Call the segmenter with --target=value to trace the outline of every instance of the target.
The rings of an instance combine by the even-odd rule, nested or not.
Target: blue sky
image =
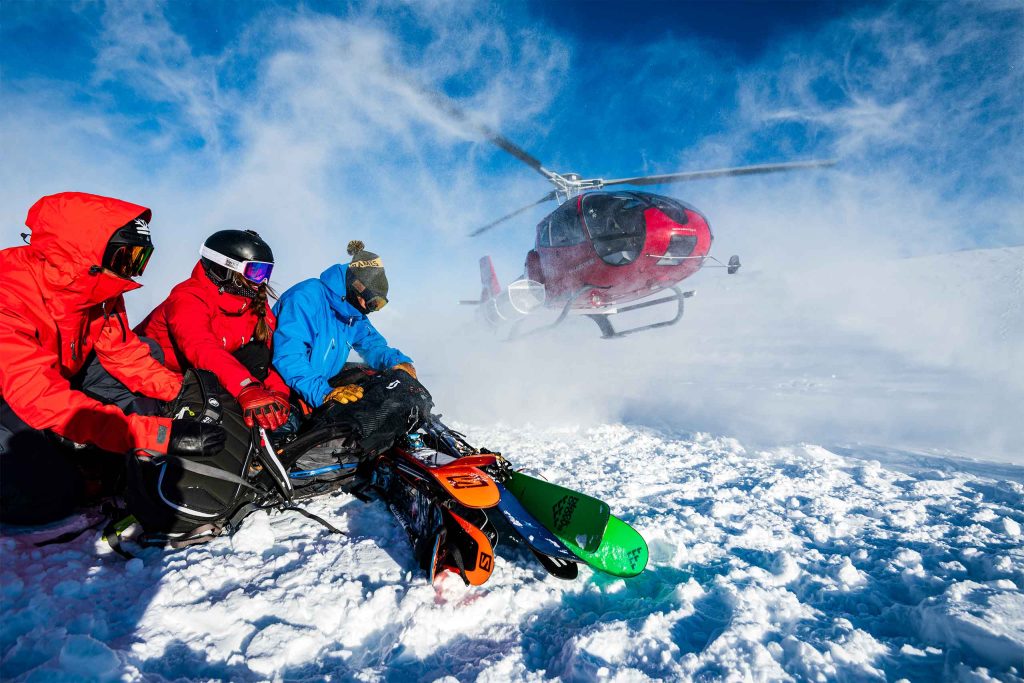
[[[187,271],[194,244],[213,228],[245,223],[277,239],[283,286],[307,276],[341,257],[340,244],[355,236],[387,253],[413,283],[426,271],[450,279],[451,299],[474,288],[475,256],[493,251],[504,279],[516,273],[544,207],[482,241],[466,241],[465,231],[546,193],[543,180],[440,115],[392,76],[396,73],[445,92],[480,120],[500,130],[554,169],[608,177],[819,157],[839,157],[842,167],[832,174],[677,186],[663,190],[708,211],[720,242],[767,261],[800,253],[849,254],[868,245],[873,258],[1024,242],[1022,225],[1022,11],[1018,3],[602,2],[467,3],[444,0],[428,2],[26,2],[6,2],[0,35],[3,111],[0,206],[6,226],[0,244],[15,244],[24,212],[37,196],[64,189],[86,189],[153,204],[157,220],[173,238],[155,263],[153,296]],[[767,214],[782,227],[766,227]]]
[[[868,2],[557,2],[493,4],[480,13],[496,18],[511,45],[493,51],[492,57],[515,60],[516,45],[541,34],[567,49],[566,62],[547,96],[552,99],[535,120],[513,121],[508,134],[555,166],[572,165],[608,175],[630,175],[638,162],[673,164],[672,155],[682,146],[728,128],[729,112],[735,108],[735,85],[727,71],[751,66],[790,34],[812,34],[826,24],[879,4]],[[71,85],[73,101],[85,107],[96,106],[110,113],[137,115],[141,135],[153,133],[152,115],[175,116],[174,108],[116,78],[96,81],[96,60],[106,40],[104,26],[117,11],[102,3],[71,3],[45,0],[12,2],[1,30],[0,56],[9,89],[36,88],[41,81]],[[191,57],[217,59],[234,52],[216,68],[220,84],[242,90],[254,86],[261,62],[274,48],[236,54],[240,35],[291,16],[355,17],[391,31],[414,63],[433,37],[421,29],[418,15],[400,3],[383,3],[377,11],[363,3],[316,2],[294,3],[272,2],[233,3],[204,0],[179,0],[158,6],[171,29],[187,43]],[[487,87],[483,77],[465,69],[430,85],[458,99]],[[620,145],[608,146],[608,122],[627,133]],[[176,143],[186,147],[203,146],[203,136],[181,134]],[[638,100],[653,101],[667,99],[666,107],[636,105]],[[671,48],[676,44],[689,54],[682,64]],[[231,142],[231,120],[225,120],[220,132]],[[559,130],[572,128],[572,138],[563,139]],[[682,73],[679,66],[694,70],[694,75]],[[497,157],[496,164],[505,165],[509,160]],[[478,57],[489,58],[485,47]]]

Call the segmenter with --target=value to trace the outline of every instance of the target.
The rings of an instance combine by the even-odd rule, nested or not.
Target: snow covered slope
[[[0,654],[4,679],[20,680],[322,680],[528,680],[708,680],[938,680],[1019,680],[1024,673],[1024,467],[941,460],[903,451],[834,452],[812,445],[749,451],[737,440],[609,425],[585,429],[465,428],[474,443],[504,451],[518,465],[607,499],[615,512],[638,527],[650,543],[651,563],[645,574],[627,581],[584,571],[575,583],[548,578],[523,550],[505,545],[490,583],[470,590],[453,574],[432,586],[417,572],[403,533],[380,503],[366,504],[344,494],[308,505],[349,534],[338,538],[298,514],[254,514],[235,537],[176,552],[146,549],[128,563],[109,551],[92,531],[69,544],[35,548],[32,541],[57,532],[6,530],[2,543]]]

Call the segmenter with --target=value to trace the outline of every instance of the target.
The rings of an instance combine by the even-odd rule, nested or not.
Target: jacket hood
[[[67,276],[74,277],[87,272],[92,266],[100,265],[107,244],[114,232],[133,219],[141,217],[148,222],[151,217],[151,210],[143,206],[108,197],[77,192],[64,192],[40,198],[29,210],[25,223],[31,230],[31,248]]]
[[[350,318],[364,317],[362,313],[349,304],[346,299],[346,275],[348,268],[348,264],[335,264],[326,269],[320,276],[321,281],[332,295],[329,299],[331,306],[339,315]]]

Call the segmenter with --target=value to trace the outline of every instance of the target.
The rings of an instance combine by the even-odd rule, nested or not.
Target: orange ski
[[[440,563],[443,568],[460,574],[471,585],[478,586],[484,584],[489,578],[493,570],[494,562],[494,552],[490,542],[481,530],[450,510],[445,510],[445,526],[447,537],[443,558]]]
[[[495,464],[496,460],[496,456],[493,454],[475,454],[473,455],[463,456],[456,461],[459,465],[479,468]]]
[[[501,495],[493,479],[477,467],[464,464],[460,460],[438,467],[429,467],[402,449],[393,449],[399,455],[398,465],[408,473],[421,478],[426,475],[443,489],[447,494],[461,505],[468,508],[484,509],[497,506]]]

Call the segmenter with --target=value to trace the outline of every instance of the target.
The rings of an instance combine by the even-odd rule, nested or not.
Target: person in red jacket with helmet
[[[114,198],[67,191],[39,199],[29,210],[25,223],[32,231],[29,245],[0,250],[0,520],[15,523],[40,523],[64,517],[86,494],[81,462],[96,451],[75,446],[93,445],[122,464],[124,453],[198,455],[218,451],[226,437],[220,427],[132,413],[91,396],[81,382],[87,360],[93,353],[105,370],[131,391],[163,401],[173,400],[181,388],[182,376],[162,366],[127,325],[123,294],[141,286],[132,279],[142,274],[153,251],[149,228],[150,209]]]
[[[290,412],[288,387],[271,365],[271,344],[276,321],[267,304],[270,277],[274,262],[272,249],[256,232],[251,230],[222,230],[211,235],[200,248],[200,258],[188,279],[174,287],[168,297],[136,328],[136,332],[155,341],[163,349],[167,367],[178,372],[194,367],[211,371],[241,405],[246,423],[273,431],[285,424]]]

